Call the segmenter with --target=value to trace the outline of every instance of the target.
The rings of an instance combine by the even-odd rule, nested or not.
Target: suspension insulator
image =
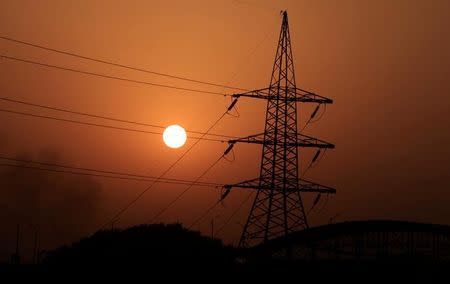
[[[238,100],[238,97],[234,99],[228,108],[227,111],[231,111],[236,104]]]
[[[321,152],[321,150],[319,149],[314,156],[312,160],[311,164],[315,162],[319,156]]]
[[[235,143],[231,143],[233,142],[229,143],[229,144],[228,148],[224,151],[224,156],[228,154],[232,149],[233,148]]]
[[[321,198],[321,194],[319,193],[316,197],[313,203],[313,206],[317,205]]]
[[[318,104],[315,109],[311,115],[310,119],[313,119],[317,113],[321,105],[319,104]]]
[[[220,202],[221,200],[222,202],[231,191],[231,187],[228,187],[228,188],[224,186],[224,187],[226,190],[221,196]]]

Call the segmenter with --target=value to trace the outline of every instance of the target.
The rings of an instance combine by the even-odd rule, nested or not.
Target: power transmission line
[[[207,209],[204,213],[189,226],[189,230],[191,228],[199,222],[211,211],[217,206],[219,202],[215,202],[211,207]],[[241,204],[238,208],[219,230],[219,233],[233,217],[234,215],[242,206],[249,198],[251,196],[251,192],[247,197]],[[266,33],[264,37],[255,47],[250,53],[248,57],[251,57],[262,44],[266,39],[270,33]],[[240,70],[242,70],[242,68],[238,68],[238,70],[232,75],[232,79],[230,81],[234,79]],[[250,90],[246,90],[244,91],[248,91]]]
[[[231,106],[206,130],[204,134],[187,149],[177,160],[173,163],[160,175],[158,179],[163,177],[179,162],[199,143],[201,139],[215,127],[228,113],[231,107]],[[104,228],[107,225],[114,221],[127,210],[139,200],[145,193],[151,189],[156,182],[153,182],[151,185],[146,188],[139,194],[130,202],[123,208],[116,213],[111,220],[104,224],[100,229]],[[234,105],[233,102],[231,105]]]
[[[146,69],[118,63],[86,56],[71,52],[61,50],[28,42],[20,40],[15,39],[10,37],[0,36],[0,40],[1,39],[33,47],[49,51],[58,53],[96,62],[110,65],[123,68],[132,70],[151,74],[176,79],[207,85],[224,88],[243,91],[248,91],[245,89],[231,86],[192,79],[185,77],[177,76],[165,73],[157,72]]]
[[[258,49],[268,37],[270,33],[269,31],[266,31],[263,38],[250,52],[245,58],[251,58],[255,54]],[[248,65],[248,62],[242,61],[241,63],[236,70],[232,75],[230,80],[228,81],[230,82],[234,80],[237,75],[241,72],[242,72],[244,65]],[[248,89],[238,89],[246,92],[251,91]]]
[[[44,67],[52,68],[67,71],[88,75],[110,79],[112,79],[146,85],[168,88],[185,91],[209,94],[224,96],[233,96],[230,94],[202,90],[196,89],[186,88],[169,85],[161,84],[115,76],[108,75],[87,71],[66,67],[39,62],[16,57],[9,56],[0,54],[0,58],[7,59],[24,63],[32,64]],[[250,90],[248,89],[228,86],[226,85],[211,83],[204,81],[189,79],[184,77],[180,77],[162,73],[155,72],[153,73],[159,75],[166,76],[188,81],[210,85],[220,87],[248,92]],[[112,65],[144,72],[150,73],[154,72],[147,70],[133,67],[126,65],[116,64],[111,62],[99,60],[92,58],[87,57],[83,58],[86,59]],[[17,41],[9,38],[0,36],[0,38],[8,40]],[[61,53],[69,55],[75,56],[75,54],[65,53],[62,50]],[[300,88],[296,88],[299,90],[305,92],[309,92],[305,90]],[[59,53],[56,49],[48,49]],[[257,48],[256,49],[249,55],[253,55]],[[25,42],[18,41],[16,42],[25,43]],[[40,48],[43,46],[34,46]],[[84,56],[76,56],[82,58]],[[262,43],[265,39],[260,42]]]
[[[33,160],[15,158],[7,156],[0,155],[0,159],[5,160],[16,162],[25,163],[30,163],[39,165],[44,166],[56,167],[68,169],[73,170],[94,172],[102,174],[109,174],[129,177],[137,180],[152,181],[156,180],[158,178],[154,176],[143,175],[106,170],[102,170],[90,168],[82,167],[76,167],[67,165],[63,165],[58,163],[52,163]],[[180,179],[166,178],[162,178],[161,182],[165,181],[176,182],[182,184],[190,184],[196,181]],[[223,185],[218,183],[204,182],[196,182],[196,185],[208,186],[213,187],[218,187]],[[126,180],[128,178],[122,177]],[[111,175],[106,177],[112,177]]]
[[[0,58],[3,58],[19,62],[31,64],[36,65],[43,67],[53,68],[55,69],[73,72],[91,76],[104,78],[117,80],[146,85],[174,89],[184,91],[216,95],[225,96],[231,96],[231,95],[223,93],[208,91],[201,90],[197,89],[186,88],[169,85],[159,84],[146,81],[136,80],[123,77],[114,76],[108,75],[87,71],[66,67],[39,62],[25,59],[21,58],[8,56],[0,54]]]
[[[138,178],[119,176],[108,175],[83,172],[79,172],[67,170],[53,169],[49,168],[45,168],[33,166],[13,164],[0,163],[0,166],[4,166],[20,168],[37,170],[71,174],[89,176],[94,177],[98,177],[118,179],[126,180],[145,181],[155,181],[150,179]],[[193,183],[190,181],[183,182],[179,181],[162,180],[158,180],[158,183],[173,184],[188,185]],[[213,185],[199,183],[195,185],[209,187],[217,187]]]
[[[166,76],[178,79],[185,79],[188,81],[199,83],[204,83],[215,86],[244,91],[249,91],[245,89],[216,84],[212,84],[207,82],[189,79],[151,71],[133,67],[95,59],[64,51],[54,49],[30,43],[4,37],[0,37],[1,38],[23,44],[56,52],[81,58],[125,68],[159,75]],[[68,71],[77,72],[88,75],[98,76],[113,79],[123,80],[138,83],[147,83],[150,85],[164,87],[170,87],[190,91],[227,96],[227,94],[212,92],[207,92],[199,90],[188,89],[165,85],[155,84],[148,82],[138,81],[125,78],[117,77],[79,70],[47,64],[38,62],[34,62],[30,60],[24,60],[24,59],[8,57],[4,56],[4,58],[23,62],[47,67],[56,68]],[[166,173],[194,147],[200,140],[199,139],[165,172],[159,177],[162,177]],[[229,112],[227,111],[209,128],[207,132],[199,138],[202,138]],[[153,184],[145,190],[134,200],[130,203],[130,207],[135,202],[147,191],[153,186]],[[224,156],[223,156],[218,160],[203,174],[197,180],[203,176],[208,171]],[[124,209],[124,210],[119,212],[118,215],[125,211],[129,206]],[[192,185],[188,189],[183,192],[187,192]],[[253,54],[257,47],[252,52]],[[176,200],[171,203],[172,205]]]
[[[134,132],[150,134],[155,135],[161,135],[164,133],[159,132],[144,130],[135,129],[123,127],[114,126],[95,123],[85,122],[70,119],[60,118],[55,117],[51,116],[41,115],[23,112],[17,111],[12,110],[0,109],[0,112],[4,112],[9,113],[20,115],[46,119],[72,123],[90,126],[100,127],[105,128],[118,130]],[[195,140],[201,140],[219,142],[225,142],[225,140],[216,139],[212,138],[208,138],[204,137],[208,134],[206,134],[199,137],[188,137]]]
[[[224,93],[208,91],[196,89],[179,87],[171,85],[159,84],[146,81],[136,80],[128,78],[109,75],[103,74],[87,71],[61,66],[39,62],[21,58],[4,55],[0,54],[0,58],[2,58],[24,63],[25,63],[51,68],[67,71],[98,77],[117,80],[140,84],[148,85],[152,86],[168,88],[185,91],[200,93],[232,97],[232,94],[228,94]],[[232,89],[241,90],[246,92],[250,90],[240,88],[236,88],[232,87]],[[305,92],[309,92],[305,90],[300,88],[296,88],[299,90]],[[223,85],[219,85],[222,87],[228,87]]]
[[[206,215],[214,209],[220,202],[221,201],[218,201],[216,202],[209,208],[198,218],[187,228],[190,229],[203,219]]]
[[[249,200],[253,193],[254,192],[249,192],[249,194],[247,196],[239,205],[232,213],[229,217],[224,223],[216,232],[216,234],[220,234],[222,231],[234,217],[239,211],[245,203]]]
[[[224,155],[223,155],[220,157],[212,164],[199,176],[183,191],[179,194],[166,206],[155,215],[149,222],[150,223],[151,223],[155,222],[158,217],[160,216],[170,207],[176,202],[186,193],[205,175],[222,159]]]
[[[47,109],[57,111],[73,114],[96,118],[107,120],[124,123],[132,124],[142,126],[152,127],[161,129],[165,129],[167,127],[161,125],[151,124],[140,122],[122,119],[99,115],[67,109],[58,107],[54,107],[46,105],[38,104],[24,101],[10,98],[6,97],[0,97],[0,100],[3,100],[9,102],[26,105]],[[233,136],[216,134],[212,133],[209,133],[206,135],[211,136],[234,139],[239,137]],[[199,134],[201,135],[205,133],[203,132],[189,130],[186,130],[187,133]]]
[[[152,218],[149,222],[150,223],[154,222],[157,218],[161,215],[171,206],[182,197],[185,193],[189,191],[192,186],[193,185],[191,185],[182,192],[173,200],[165,207]],[[217,160],[199,176],[194,180],[197,181],[210,171],[221,159],[225,157],[225,153]],[[252,56],[263,42],[264,42],[268,35],[268,33],[266,33],[264,37],[250,53],[248,57]],[[217,202],[214,206],[207,210],[207,212],[205,213],[188,228],[190,228],[203,218],[205,215],[217,205]],[[239,69],[233,74],[232,79],[229,80],[231,81],[236,76],[241,68],[237,68]],[[236,88],[239,90],[245,91],[249,91],[246,89]]]

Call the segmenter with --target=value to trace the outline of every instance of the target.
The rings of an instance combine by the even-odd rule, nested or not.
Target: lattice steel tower
[[[332,144],[299,133],[297,129],[297,103],[308,103],[331,104],[332,100],[296,87],[295,76],[288,22],[287,12],[284,10],[281,30],[270,83],[268,88],[232,95],[236,98],[245,97],[263,99],[267,100],[267,106],[264,133],[248,136],[244,138],[228,141],[232,145],[238,142],[254,143],[263,145],[260,172],[259,178],[224,186],[228,193],[232,187],[257,189],[257,193],[252,206],[239,243],[240,247],[246,247],[297,231],[308,227],[304,206],[302,201],[301,192],[335,193],[334,189],[308,181],[299,178],[299,147],[334,148]]]

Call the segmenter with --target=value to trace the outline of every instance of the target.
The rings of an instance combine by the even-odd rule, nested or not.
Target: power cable
[[[0,100],[20,104],[52,110],[57,111],[89,117],[102,119],[107,120],[124,123],[133,124],[141,126],[153,127],[155,128],[164,129],[167,127],[161,125],[151,124],[140,122],[122,119],[99,115],[83,112],[62,108],[39,104],[28,102],[21,100],[14,99],[6,97],[0,97]],[[216,134],[212,133],[206,134],[209,136],[222,137],[226,138],[235,139],[239,137],[233,136]],[[187,133],[200,134],[204,134],[204,132],[194,131],[190,130],[186,130]]]
[[[155,216],[150,220],[150,223],[154,222],[158,216],[159,217],[162,214],[172,205],[184,195],[191,187],[190,185],[186,190],[182,192],[171,202],[162,210]],[[233,156],[232,160],[228,160],[225,156],[227,155],[225,154],[224,154],[204,172],[195,180],[197,181],[202,177],[223,158],[228,161],[231,162],[235,160],[234,150],[233,153],[232,151]],[[270,33],[266,33],[264,37],[250,53],[251,54],[247,57],[251,57],[262,44],[266,39]],[[217,203],[216,203],[209,209],[198,219],[188,228],[190,228],[196,224],[199,221],[215,207],[217,206]],[[237,109],[237,106],[232,102],[230,107],[228,109],[229,112],[230,110],[231,105],[235,109],[237,114],[233,115],[229,113],[232,116],[236,118],[237,118],[241,117]],[[242,68],[238,68],[238,70],[233,74],[231,79],[229,80],[231,81],[236,77],[238,73]],[[238,90],[246,91],[250,90],[238,88]]]
[[[239,205],[232,213],[229,217],[223,224],[215,233],[215,235],[217,235],[221,233],[222,231],[234,217],[237,213],[250,198],[253,194],[253,192],[249,192],[249,193],[247,196]]]
[[[196,89],[186,88],[169,85],[159,84],[150,82],[131,79],[123,77],[114,76],[108,75],[77,69],[61,66],[44,63],[25,59],[21,58],[8,56],[0,54],[0,58],[3,58],[11,60],[35,65],[67,71],[98,77],[117,80],[140,84],[148,85],[152,86],[161,87],[185,91],[200,93],[217,95],[226,96],[232,96],[229,94],[221,93],[217,92],[207,91]]]
[[[142,130],[123,127],[114,126],[95,123],[85,122],[69,119],[53,117],[53,116],[40,115],[12,110],[0,109],[0,112],[4,112],[9,113],[20,115],[46,119],[72,123],[90,126],[100,127],[105,128],[126,131],[144,133],[148,134],[157,135],[162,135],[162,132],[158,132],[146,130]],[[209,134],[206,133],[200,137],[196,137],[190,136],[189,138],[196,140],[201,140],[219,142],[226,142],[225,140],[203,137]]]
[[[64,173],[78,175],[107,178],[126,180],[143,181],[153,181],[155,180],[141,178],[137,178],[122,176],[115,176],[111,175],[97,174],[85,172],[79,172],[67,170],[52,169],[33,166],[22,165],[12,164],[0,163],[0,166],[14,167],[18,168],[38,170],[42,171],[46,171],[60,173]],[[178,181],[163,180],[161,179],[156,182],[161,183],[168,184],[189,185],[193,182],[189,181],[184,182]],[[217,185],[204,184],[200,183],[196,183],[195,185],[206,187],[217,187]]]
[[[198,218],[187,228],[190,229],[203,219],[206,215],[210,213],[219,203],[220,205],[220,201],[215,202],[210,208],[209,208]]]
[[[104,228],[107,225],[114,221],[140,199],[145,193],[151,189],[156,182],[153,182],[151,185],[146,188],[130,202],[123,208],[116,213],[111,220],[104,224],[100,229]],[[199,143],[201,139],[198,139],[173,163],[160,175],[158,179],[163,177],[179,162]],[[228,108],[205,132],[200,138],[205,138],[203,137],[216,126],[225,116],[229,112]]]
[[[200,179],[210,171],[223,157],[223,155],[220,157],[204,171],[201,175],[196,178],[192,184],[188,185],[188,187],[174,198],[172,201],[156,214],[148,223],[154,223],[158,217],[162,215],[169,208],[175,203],[197,183],[199,179]]]
[[[60,163],[52,163],[32,160],[15,158],[10,157],[6,156],[0,155],[0,159],[5,160],[16,162],[25,163],[29,163],[36,164],[44,166],[56,167],[74,170],[94,172],[104,174],[109,174],[121,176],[131,177],[137,180],[153,181],[158,178],[154,176],[142,175],[113,171],[102,170],[90,168],[82,167],[77,167],[59,164]],[[159,180],[164,181],[178,182],[181,184],[189,184],[195,181],[179,179],[165,178]],[[216,183],[202,182],[198,182],[197,185],[209,186],[214,187],[221,186],[221,184]],[[106,177],[111,177],[110,175]]]
[[[214,83],[198,80],[192,79],[185,77],[177,76],[165,73],[157,72],[146,69],[118,63],[86,56],[71,52],[61,50],[49,47],[28,42],[16,39],[10,37],[0,36],[0,39],[6,40],[12,42],[29,46],[45,50],[83,59],[114,66],[132,70],[151,74],[161,76],[167,77],[180,80],[213,86],[218,87],[243,91],[248,91],[248,90],[236,87],[220,84]]]
[[[194,184],[192,184],[182,192],[178,195],[165,207],[152,218],[149,223],[152,223],[161,215],[171,206],[177,201],[187,192],[191,189]],[[195,179],[195,183],[196,182],[209,172],[218,162],[228,154],[229,150],[227,150],[211,165],[199,176]],[[236,104],[238,99],[233,100],[230,105],[227,109],[227,110],[219,119],[207,132],[224,117],[224,115],[229,114],[229,113]],[[190,229],[194,224],[189,227]],[[194,222],[195,223],[198,221]]]

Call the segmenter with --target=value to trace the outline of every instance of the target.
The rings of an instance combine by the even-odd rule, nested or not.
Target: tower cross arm
[[[267,99],[265,100],[272,99],[274,100],[278,98],[275,94],[279,93],[278,88],[285,91],[296,95],[288,95],[287,101],[291,101],[309,103],[329,104],[333,103],[333,100],[319,95],[312,92],[308,91],[295,87],[284,87],[272,86],[268,88],[254,90],[243,93],[232,94],[232,97],[236,98],[241,97],[247,97],[261,99]],[[283,96],[279,99],[285,99]]]
[[[302,134],[297,134],[297,141],[287,142],[285,146],[291,146],[311,148],[326,148],[331,149],[335,148],[335,145],[325,141],[312,137]],[[228,141],[231,145],[239,142],[244,143],[258,144],[269,145],[273,145],[275,144],[282,145],[285,143],[281,141],[275,141],[272,139],[264,139],[264,133],[259,133],[261,134],[252,135],[245,137],[237,139],[233,139]],[[271,135],[266,135],[269,136]]]
[[[239,183],[233,184],[227,184],[223,186],[224,189],[229,190],[233,188],[244,188],[257,189],[268,190],[272,189],[275,191],[298,192],[312,192],[319,193],[334,194],[336,193],[336,189],[316,183],[306,180],[302,179],[292,180],[288,180],[287,184],[291,185],[285,188],[277,187],[267,185],[261,185],[258,178],[247,180]]]

